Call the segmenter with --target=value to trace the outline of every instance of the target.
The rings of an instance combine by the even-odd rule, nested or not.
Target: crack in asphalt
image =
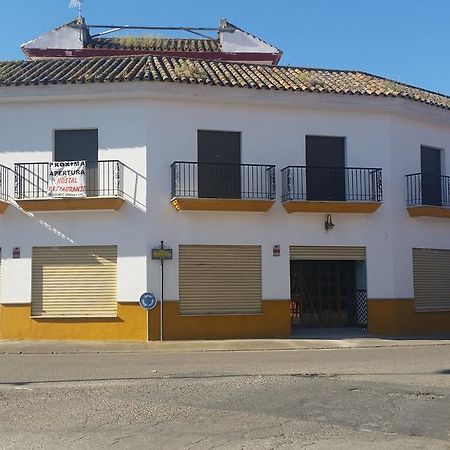
[[[369,377],[376,376],[393,377],[402,376],[445,375],[450,374],[450,371],[443,370],[429,373],[425,372],[392,372],[388,373],[384,372],[366,373],[296,373],[264,373],[216,374],[186,374],[180,375],[176,374],[162,375],[157,375],[145,377],[116,377],[55,380],[6,381],[0,382],[0,389],[3,387],[23,387],[36,385],[82,383],[111,382],[142,381],[173,380],[189,380],[247,378],[258,378],[263,377],[267,378],[282,377],[288,377],[308,379],[314,379],[325,378],[330,379],[344,377]]]

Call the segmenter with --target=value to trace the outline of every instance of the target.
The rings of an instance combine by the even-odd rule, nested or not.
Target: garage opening
[[[117,246],[56,246],[54,247],[33,247],[32,254],[32,298],[31,311],[32,317],[39,318],[117,318]]]
[[[291,319],[293,328],[327,328],[350,327],[367,327],[367,319],[366,267],[365,262],[365,249],[361,247],[291,247],[290,277],[291,281]]]

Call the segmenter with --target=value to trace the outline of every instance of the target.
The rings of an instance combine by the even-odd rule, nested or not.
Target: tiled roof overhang
[[[0,86],[44,85],[63,84],[105,83],[135,81],[153,81],[230,87],[250,89],[295,92],[329,93],[336,94],[400,98],[407,99],[445,109],[450,110],[450,97],[358,71],[331,70],[232,63],[227,62],[148,56],[136,56],[134,57],[120,57],[73,59],[61,59],[30,61],[0,62]]]

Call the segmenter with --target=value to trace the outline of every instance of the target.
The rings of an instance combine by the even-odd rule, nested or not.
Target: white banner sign
[[[61,161],[59,162],[49,162],[49,169],[48,196],[53,197],[86,197],[86,161]]]

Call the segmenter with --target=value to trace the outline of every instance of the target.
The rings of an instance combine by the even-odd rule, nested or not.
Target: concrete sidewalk
[[[444,336],[410,337],[403,338],[384,337],[353,337],[331,338],[304,337],[287,339],[265,339],[193,341],[137,342],[45,341],[0,341],[0,354],[89,354],[112,353],[166,353],[205,352],[236,352],[273,351],[326,350],[348,348],[412,347],[446,345],[450,345],[450,335]]]

